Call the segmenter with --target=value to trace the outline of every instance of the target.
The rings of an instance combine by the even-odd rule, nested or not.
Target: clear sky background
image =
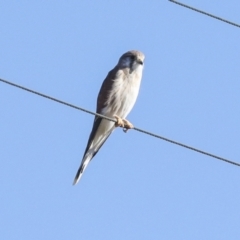
[[[78,185],[73,187],[72,182],[80,163],[92,126],[93,116],[1,83],[0,84],[0,152],[1,156],[0,167],[0,239],[48,240],[57,239],[115,240],[126,239],[182,239],[186,240],[239,239],[240,233],[240,168],[194,152],[135,131],[129,131],[126,135],[120,128],[114,132],[90,164]],[[141,50],[146,56],[142,83],[137,103],[128,118],[135,126],[236,161],[240,162],[240,110],[240,69],[239,65],[240,49],[240,29],[169,2],[140,0],[124,1],[10,1],[0,2],[0,77],[82,107],[95,111],[96,99],[102,81],[124,52],[133,49]],[[189,1],[185,3],[240,24],[240,0],[210,1]]]

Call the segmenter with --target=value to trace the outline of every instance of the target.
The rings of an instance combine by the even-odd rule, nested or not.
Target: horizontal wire
[[[216,16],[211,14],[198,9],[182,3],[174,0],[168,0],[171,2],[179,5],[192,10],[208,16],[224,22],[240,28],[240,25],[235,23],[222,18]]]
[[[60,100],[41,93],[27,88],[14,83],[8,81],[3,79],[0,79],[0,81],[7,84],[21,89],[32,93],[48,99],[62,104],[90,114],[106,119],[110,121],[116,122],[116,119],[110,118],[100,114],[90,111],[85,109],[66,102]],[[161,139],[168,142],[172,143],[199,153],[212,157],[216,159],[221,160],[234,165],[239,166],[240,166],[240,163],[235,162],[215,155],[198,149],[184,144],[161,136],[147,131],[141,129],[136,127],[133,128],[133,129],[142,133]]]

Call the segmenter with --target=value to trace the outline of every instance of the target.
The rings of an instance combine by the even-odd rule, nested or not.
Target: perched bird
[[[116,66],[110,71],[102,84],[97,101],[97,113],[113,118],[116,118],[116,123],[97,116],[95,117],[91,133],[83,157],[82,161],[74,180],[73,185],[75,185],[80,179],[83,173],[90,161],[97,153],[107,139],[116,127],[120,126],[127,130],[133,128],[133,125],[125,119],[133,107],[137,98],[140,86],[143,68],[144,54],[139,51],[128,51],[121,56]]]

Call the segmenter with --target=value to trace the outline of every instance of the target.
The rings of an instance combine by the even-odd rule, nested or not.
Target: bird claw
[[[119,116],[115,115],[113,116],[116,118],[117,122],[115,124],[116,128],[117,127],[119,126],[123,128],[123,130],[125,133],[130,129],[134,128],[133,124],[128,121],[128,120],[120,118]]]
[[[124,123],[123,119],[116,115],[114,115],[114,118],[116,118],[115,126],[118,127],[124,127]]]

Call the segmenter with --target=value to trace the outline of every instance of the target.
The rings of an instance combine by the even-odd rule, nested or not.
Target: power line
[[[66,102],[60,100],[47,95],[41,93],[30,89],[19,85],[8,81],[3,79],[0,79],[0,81],[4,83],[21,89],[40,96],[48,99],[62,104],[90,114],[106,119],[110,121],[116,122],[116,119],[110,118],[100,114],[90,111],[85,109]],[[184,144],[167,138],[161,136],[135,127],[133,129],[140,132],[163,140],[180,146],[191,150],[197,152],[226,162],[237,166],[240,166],[240,163],[235,162],[215,155],[198,149]]]
[[[224,22],[240,28],[240,25],[230,21],[224,19],[211,14],[198,9],[192,7],[188,5],[184,4],[180,2],[178,2],[174,0],[168,0],[171,2],[179,5],[192,10],[208,16]]]

